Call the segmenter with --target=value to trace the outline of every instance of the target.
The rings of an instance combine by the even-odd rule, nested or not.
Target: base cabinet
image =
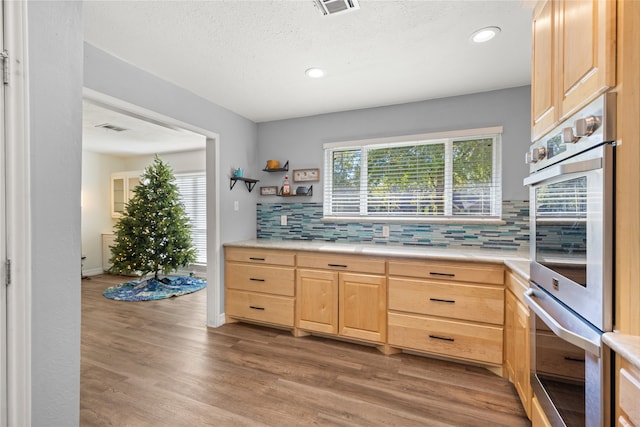
[[[545,414],[537,398],[533,395],[532,400],[531,421],[532,427],[552,427],[552,426]]]
[[[295,256],[294,252],[250,249],[240,248],[225,248],[225,312],[228,322],[239,320],[245,320],[292,328],[294,327],[295,300]]]
[[[298,273],[297,284],[297,307],[296,326],[307,331],[318,332],[381,343],[386,341],[386,280],[385,276],[354,273],[348,273],[331,271],[300,269]]]
[[[526,413],[530,417],[531,408],[531,400],[532,392],[530,384],[530,341],[529,330],[530,332],[529,321],[530,317],[528,308],[521,303],[517,301],[515,315],[514,335],[513,337],[515,346],[514,357],[515,357],[513,382]]]
[[[521,295],[528,288],[528,284],[522,279],[509,271],[506,278],[505,313],[505,334],[504,341],[505,345],[504,360],[504,366],[509,379],[514,385],[527,415],[531,418],[532,404],[532,391],[530,383],[530,316],[529,309],[517,295]]]
[[[499,374],[504,370],[515,385],[527,414],[531,414],[531,389],[529,383],[529,312],[521,297],[529,284],[512,274],[505,275],[504,265],[477,262],[435,261],[424,259],[357,255],[321,252],[265,249],[246,247],[225,247],[225,305],[227,321],[247,321],[288,328],[297,336],[316,333],[375,344],[378,349],[386,354],[406,350],[481,364]]]
[[[503,363],[504,272],[502,266],[460,263],[405,260],[393,260],[388,263],[389,279],[388,345],[402,349],[415,350],[499,366]]]
[[[632,365],[624,359],[619,357],[619,361],[618,390],[618,405],[617,424],[620,426],[640,426],[640,370]]]

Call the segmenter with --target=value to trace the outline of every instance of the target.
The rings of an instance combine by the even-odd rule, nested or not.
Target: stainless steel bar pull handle
[[[429,335],[429,338],[434,339],[442,340],[444,341],[453,342],[455,341],[454,338],[447,337],[443,337],[435,335]]]
[[[586,337],[585,337],[567,329],[561,325],[538,304],[534,299],[536,295],[534,289],[528,289],[524,294],[524,298],[529,306],[544,322],[551,330],[555,334],[566,341],[573,344],[582,349],[589,352],[598,357],[601,357],[601,346],[600,342],[595,342]]]
[[[455,303],[455,300],[444,299],[434,298],[429,298],[431,302],[432,301],[436,302],[451,303]]]
[[[448,277],[455,277],[455,274],[451,273],[447,273],[433,272],[428,273],[433,276]]]

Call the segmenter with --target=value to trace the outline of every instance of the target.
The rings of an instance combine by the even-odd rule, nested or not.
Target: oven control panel
[[[616,93],[608,93],[599,97],[582,110],[572,116],[541,139],[533,143],[529,151],[525,153],[525,161],[530,167],[530,173],[534,173],[567,158],[571,157],[603,143],[615,141],[615,113]]]

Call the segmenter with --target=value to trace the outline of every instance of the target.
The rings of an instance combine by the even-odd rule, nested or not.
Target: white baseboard
[[[210,324],[207,326],[216,328],[221,326],[225,324],[226,322],[226,317],[224,313],[221,313],[216,320],[215,318],[214,320],[214,324]]]
[[[93,276],[101,274],[105,273],[103,272],[105,271],[101,268],[92,268],[94,269],[90,269],[84,270],[82,272],[83,276]]]

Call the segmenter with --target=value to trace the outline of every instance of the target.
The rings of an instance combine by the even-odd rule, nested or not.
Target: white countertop
[[[640,368],[640,336],[629,335],[613,332],[609,332],[604,334],[603,333],[602,341],[606,344],[613,350],[628,361],[639,370]]]
[[[441,260],[493,263],[503,263],[528,281],[529,275],[529,267],[528,252],[521,252],[470,248],[466,249],[452,248],[439,248],[416,246],[388,245],[361,243],[343,243],[322,241],[300,240],[285,240],[256,239],[244,241],[225,243],[224,247],[250,247],[255,248],[306,251],[328,252],[360,255],[394,257],[408,257]]]

